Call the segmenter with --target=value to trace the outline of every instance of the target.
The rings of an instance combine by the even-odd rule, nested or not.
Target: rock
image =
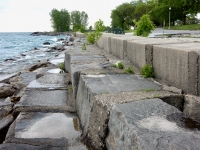
[[[5,59],[4,62],[11,61],[16,61],[16,59],[12,58],[7,58],[9,59]]]
[[[0,84],[0,98],[5,98],[13,95],[16,91],[16,89],[14,88],[15,87],[9,84]]]
[[[3,76],[0,77],[0,83],[4,83],[2,82],[6,83],[9,82],[10,79],[15,76],[19,75],[21,73],[14,73],[12,74],[11,74]]]
[[[75,38],[71,36],[69,39],[70,42],[72,42],[76,39]]]
[[[0,142],[1,144],[4,140],[7,133],[7,131],[10,125],[14,120],[14,117],[11,115],[9,115],[4,118],[0,120]],[[2,148],[0,144],[0,149],[2,150]],[[9,150],[8,148],[7,150]]]
[[[73,42],[69,42],[68,45],[69,46],[73,46],[75,44]]]
[[[19,100],[20,102],[20,100],[24,93],[26,89],[26,86],[23,87],[18,89],[14,94],[11,99],[11,102],[17,103]]]
[[[11,103],[11,98],[9,97],[7,97],[4,102]]]
[[[186,95],[185,97],[184,110],[183,112],[196,120],[200,122],[200,114],[199,116],[200,112],[200,108],[199,110],[200,106],[200,97],[191,95]]]
[[[65,39],[61,38],[57,40],[57,42],[60,41],[65,41],[63,40]]]
[[[56,47],[57,50],[60,50],[64,47],[60,44],[58,44]]]
[[[0,102],[0,119],[1,119],[8,115],[12,110],[14,104],[13,103],[5,102]]]
[[[26,69],[27,70],[29,71],[33,71],[39,68],[44,67],[46,67],[51,63],[47,62],[41,62],[36,64],[35,64]]]
[[[194,149],[194,150],[199,149],[200,145],[200,132],[195,128],[189,128],[183,120],[184,116],[182,112],[175,108],[165,103],[158,99],[146,99],[146,100],[131,102],[132,103],[120,104],[114,105],[111,110],[109,124],[109,134],[106,140],[108,150],[124,149],[143,150],[169,149],[179,150],[183,150]]]
[[[50,45],[50,43],[48,42],[44,42],[43,45]]]
[[[37,79],[43,76],[47,73],[48,69],[49,68],[44,67],[46,68],[39,68],[36,75],[36,79]]]
[[[21,56],[26,56],[26,54],[21,54]]]
[[[39,49],[35,47],[34,50],[39,50]]]

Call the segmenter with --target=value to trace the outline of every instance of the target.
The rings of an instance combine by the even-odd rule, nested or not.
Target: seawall
[[[93,149],[157,149],[161,148],[182,149],[199,149],[199,144],[200,134],[196,127],[190,127],[186,125],[187,120],[197,120],[188,122],[195,124],[200,121],[199,114],[199,105],[200,101],[199,94],[199,61],[200,43],[182,41],[184,40],[162,39],[146,38],[134,36],[117,35],[104,33],[102,37],[98,40],[97,45],[88,45],[86,50],[82,50],[82,45],[85,41],[84,35],[80,33],[76,33],[78,40],[76,49],[68,50],[65,54],[65,68],[71,75],[73,94],[76,101],[77,111],[83,131],[83,137],[88,145]],[[141,76],[139,70],[146,64],[152,65],[155,73],[155,79],[146,79]],[[136,74],[124,74],[123,70],[112,67],[112,64],[118,61],[124,62],[125,67],[133,66]]]

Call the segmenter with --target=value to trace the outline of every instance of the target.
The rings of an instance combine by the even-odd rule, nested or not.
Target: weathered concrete
[[[183,112],[196,120],[200,122],[200,118],[199,113],[200,115],[200,108],[199,110],[200,106],[200,97],[195,96],[191,95],[186,95],[185,97],[184,110]]]
[[[34,89],[36,90],[27,89],[25,93],[21,99],[14,107],[15,111],[19,112],[24,111],[36,111],[47,112],[45,111],[52,112],[61,112],[66,111],[70,108],[67,105],[67,90],[59,90],[41,89]]]
[[[192,149],[199,149],[200,145],[199,141],[200,137],[199,131],[185,127],[184,123],[182,120],[183,115],[179,110],[165,103],[158,99],[148,99],[141,101],[137,101],[130,103],[122,104],[118,104],[112,107],[109,123],[109,135],[106,140],[107,144],[107,149],[111,150],[122,149],[129,149],[142,150],[146,149],[150,150],[161,149],[179,149],[183,150]]]
[[[198,63],[200,48],[200,44],[198,43],[181,43],[183,44],[178,44],[158,45],[154,45],[153,48],[153,64],[155,75],[155,77],[163,82],[181,89],[186,93],[197,95],[198,93],[198,77]]]
[[[128,60],[129,56],[128,58],[129,53],[126,52],[128,52],[127,49],[127,43],[128,41],[141,40],[143,41],[147,38],[136,36],[122,36],[118,37],[111,37],[111,43],[110,41],[111,47],[111,53],[120,59],[125,60],[123,59]]]
[[[7,115],[9,116],[4,117],[6,118],[0,119],[0,145],[5,139],[5,137],[7,132],[10,125],[14,120],[14,117],[11,115]]]
[[[131,91],[138,91],[152,89],[157,90],[161,90],[162,86],[158,84],[151,81],[146,80],[138,76],[130,75],[123,75],[117,74],[119,75],[82,75],[79,80],[79,84],[78,89],[76,101],[77,107],[77,111],[80,118],[81,123],[83,130],[84,137],[86,135],[89,127],[89,120],[91,111],[93,107],[93,103],[94,97],[95,95],[100,94],[112,92]]]
[[[84,33],[78,32],[77,31],[75,36],[79,38],[85,38],[86,37]]]
[[[14,74],[4,75],[0,76],[0,83],[4,83],[9,81],[10,79],[11,78],[15,76],[19,75],[19,73],[12,73]]]
[[[50,113],[32,112],[34,113],[21,112],[15,121],[11,126],[6,137],[5,143],[28,144],[28,145],[39,146],[65,147],[72,145],[70,146],[76,145],[77,142],[79,142],[81,131],[79,130],[78,121],[77,117],[75,115],[68,113]]]
[[[93,102],[93,106],[90,117],[89,126],[87,136],[88,142],[93,149],[103,149],[106,147],[105,142],[105,138],[107,137],[108,129],[108,123],[110,115],[110,111],[111,107],[115,104],[122,103],[127,103],[139,100],[143,101],[145,99],[156,98],[154,97],[160,98],[164,101],[171,105],[175,103],[179,105],[176,105],[179,109],[183,107],[182,105],[183,101],[183,96],[179,94],[175,94],[170,92],[164,91],[134,91],[132,92],[123,92],[113,93],[103,94],[95,96],[95,98]]]
[[[143,66],[146,64],[148,64],[153,65],[153,58],[156,59],[156,57],[153,57],[153,45],[162,45],[162,44],[166,45],[172,43],[185,43],[185,42],[180,40],[166,39],[148,38],[146,38],[142,40],[136,40],[128,41],[127,44],[127,56],[128,60],[129,60],[135,65],[139,68],[145,67]]]
[[[0,98],[5,98],[13,95],[16,91],[16,90],[13,85],[8,84],[0,83]]]
[[[24,73],[20,74],[21,77],[24,84],[28,84],[32,81],[36,79],[36,72],[27,72],[29,73]]]
[[[66,86],[69,81],[70,80],[68,76],[65,75],[67,74],[62,73],[64,74],[45,74],[45,75],[41,77],[36,80],[33,80],[33,81],[29,83],[27,87],[30,88],[54,88],[54,89],[58,88],[62,88],[66,87]]]
[[[8,115],[12,110],[14,104],[13,103],[5,102],[0,102],[0,119],[1,119]]]

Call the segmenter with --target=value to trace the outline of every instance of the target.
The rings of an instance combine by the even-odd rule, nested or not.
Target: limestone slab
[[[151,81],[149,81],[139,76],[119,74],[117,75],[83,75],[80,77],[77,95],[76,102],[77,106],[78,114],[80,118],[81,124],[83,128],[83,132],[84,136],[86,134],[88,129],[89,121],[91,110],[93,108],[93,104],[94,96],[98,94],[105,94],[111,92],[132,91],[139,91],[152,89],[154,90],[158,90],[158,91],[162,89],[161,85]]]
[[[150,150],[161,149],[179,149],[183,150],[192,149],[199,149],[200,145],[199,141],[200,135],[198,130],[194,129],[187,128],[182,120],[184,115],[177,109],[165,103],[158,99],[147,99],[149,100],[137,101],[130,103],[122,104],[118,104],[113,106],[110,114],[109,127],[109,135],[106,140],[107,144],[107,150],[124,149],[129,149],[142,150],[146,149]]]
[[[16,143],[34,145],[42,145],[46,146],[47,145],[55,147],[64,147],[69,145],[73,145],[73,143],[78,141],[82,132],[79,130],[78,121],[78,120],[76,116],[70,113],[52,113],[30,112],[21,112],[14,123],[11,126],[6,137],[5,143]]]
[[[28,84],[27,88],[47,88],[47,89],[49,88],[54,89],[58,88],[62,88],[66,86],[66,77],[65,73],[61,73],[63,74],[46,74],[43,76],[35,80],[34,80]]]
[[[29,89],[27,90],[26,90],[20,101],[14,106],[15,111],[53,111],[63,111],[68,109],[67,104],[67,90],[45,90],[40,89],[36,90]]]

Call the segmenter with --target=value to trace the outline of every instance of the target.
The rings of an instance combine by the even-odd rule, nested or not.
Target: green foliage
[[[67,10],[63,9],[60,11],[56,10],[58,9],[53,9],[49,14],[51,18],[52,26],[54,30],[54,31],[59,32],[69,31],[70,29],[70,15]]]
[[[117,65],[115,64],[111,64],[111,67],[117,68]]]
[[[88,24],[88,16],[86,12],[82,11],[82,12],[75,10],[76,11],[72,11],[71,14],[71,24],[73,27],[73,31],[79,31],[83,33],[85,32],[85,29]]]
[[[104,23],[100,18],[98,22],[97,20],[94,25],[94,29],[99,32],[103,32],[105,28]]]
[[[119,69],[124,69],[124,64],[122,62],[118,62],[118,64],[117,65]]]
[[[86,50],[86,43],[84,43],[82,47],[82,50]]]
[[[59,63],[59,68],[64,71],[65,69],[65,65],[66,64],[62,63],[60,65]]]
[[[141,67],[140,72],[144,77],[145,78],[149,78],[154,77],[154,73],[153,68],[151,65],[147,64],[142,68]]]
[[[89,44],[93,44],[97,42],[97,41],[102,35],[103,34],[97,31],[93,32],[91,32],[87,34],[87,41]]]
[[[137,26],[135,34],[138,36],[142,36],[146,37],[151,33],[154,28],[155,28],[153,23],[150,19],[150,16],[146,14],[147,15],[143,15],[140,19],[139,22],[136,22],[134,19],[133,23],[134,21]]]
[[[134,69],[130,66],[128,67],[124,70],[125,75],[126,74],[134,74]]]
[[[93,29],[91,25],[89,28],[90,31]]]

